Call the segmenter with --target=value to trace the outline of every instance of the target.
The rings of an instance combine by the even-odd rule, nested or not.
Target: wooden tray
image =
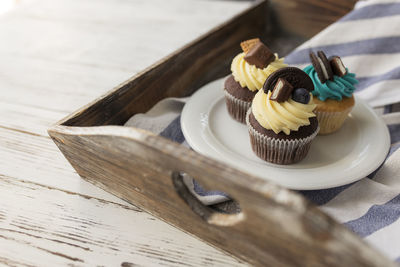
[[[214,161],[178,144],[144,130],[120,126],[134,114],[145,112],[163,98],[188,96],[204,84],[229,73],[229,64],[234,55],[239,52],[239,42],[251,37],[259,36],[280,53],[289,50],[352,8],[351,1],[276,1],[271,2],[259,1],[247,10],[160,61],[81,109],[60,121],[47,132],[82,178],[131,203],[140,207],[163,220],[253,265],[273,265],[376,266],[390,266],[394,264],[338,223],[297,194],[235,169],[231,166]],[[240,203],[241,212],[232,214],[221,213],[214,209],[203,205],[191,195],[182,181],[181,172],[189,174],[201,183],[205,188],[224,191]],[[309,21],[314,16],[315,22],[311,28]],[[285,16],[290,16],[290,21],[286,20]]]

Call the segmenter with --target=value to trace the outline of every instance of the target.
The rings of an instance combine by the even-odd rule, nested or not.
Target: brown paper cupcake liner
[[[339,112],[332,112],[320,111],[314,110],[314,112],[317,116],[318,123],[320,127],[320,131],[319,133],[320,135],[324,135],[332,133],[340,129],[353,107],[351,107]]]
[[[226,104],[228,112],[233,119],[244,124],[246,123],[246,114],[251,105],[251,102],[252,101],[248,102],[238,99],[225,90],[224,89],[225,94]]]
[[[303,159],[307,154],[310,148],[312,140],[315,138],[319,130],[319,126],[314,133],[309,136],[305,138],[288,140],[280,139],[275,138],[266,136],[256,131],[249,121],[249,117],[251,110],[249,108],[246,118],[246,123],[248,127],[250,138],[251,145],[252,149],[257,156],[264,160],[272,163],[286,165],[295,163]]]

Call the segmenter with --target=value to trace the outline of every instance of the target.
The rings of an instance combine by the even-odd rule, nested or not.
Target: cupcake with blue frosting
[[[312,64],[306,67],[304,70],[310,77],[314,85],[314,89],[312,92],[316,106],[315,113],[317,117],[320,128],[319,134],[330,134],[340,129],[354,106],[355,102],[353,94],[355,90],[355,86],[354,85],[358,83],[354,73],[349,72],[339,56],[333,56],[328,59],[323,51],[318,51],[317,54],[313,53],[310,53],[310,59]]]

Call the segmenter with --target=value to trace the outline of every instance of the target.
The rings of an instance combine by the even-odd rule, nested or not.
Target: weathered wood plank
[[[61,117],[67,114],[63,112],[46,109],[43,107],[31,106],[19,104],[11,103],[5,101],[0,99],[0,114],[6,114],[6,116],[0,116],[0,128],[5,128],[19,131],[28,134],[39,135],[44,137],[48,137],[47,132],[48,127],[55,121]],[[28,120],[25,118],[29,118]]]
[[[10,114],[3,117],[4,125],[0,120],[0,125],[26,131],[30,129],[35,133],[43,133],[42,129],[37,129],[33,123],[39,122],[42,126],[47,127],[72,111],[84,105],[166,55],[235,14],[250,4],[243,2],[215,2],[193,1],[189,8],[178,0],[166,2],[161,0],[145,1],[115,1],[111,0],[55,1],[42,0],[34,4],[28,4],[17,10],[0,17],[0,40],[8,40],[0,43],[0,56],[2,60],[0,66],[0,83],[1,101],[10,104],[21,105],[19,113],[14,110],[0,110],[4,114]],[[25,114],[18,118],[18,114],[24,112],[26,106],[29,113],[31,108],[43,109],[43,113],[39,114],[40,110],[33,110],[35,118],[28,120]],[[35,121],[43,116],[47,121]],[[54,113],[61,113],[58,117],[53,117]],[[96,10],[89,7],[96,4]],[[207,12],[207,17],[202,15]]]
[[[26,181],[30,181],[52,187],[80,193],[109,200],[123,203],[118,199],[91,185],[83,181],[60,153],[57,153],[57,148],[50,138],[28,134],[10,129],[0,127],[0,174]]]
[[[309,38],[313,36],[320,31],[347,13],[353,8],[357,0],[343,0],[339,1],[335,0],[287,0],[283,1],[277,0],[270,0],[273,12],[278,26],[274,29],[278,32],[285,32]]]
[[[67,0],[41,0],[33,2],[0,17],[0,76],[0,191],[2,195],[2,204],[0,208],[0,264],[23,266],[54,266],[70,264],[75,266],[100,265],[146,266],[153,265],[222,265],[229,266],[240,264],[230,257],[154,218],[132,207],[128,209],[122,208],[125,202],[82,180],[65,160],[48,137],[43,137],[48,126],[160,58],[242,9],[248,3],[194,2],[195,12],[175,9],[179,1],[165,1]],[[157,30],[157,34],[149,34],[149,28]]]
[[[300,266],[395,266],[392,262],[364,242],[357,236],[309,203],[299,195],[272,184],[262,179],[237,170],[230,166],[208,158],[178,144],[139,129],[117,126],[87,127],[75,127],[57,126],[50,130],[50,134],[63,153],[83,178],[167,221],[183,230],[198,236],[207,242],[225,250],[253,265],[262,266],[267,263],[273,266],[283,265]],[[185,188],[179,180],[178,172],[188,173],[207,189],[223,191],[239,202],[242,211],[237,214],[222,214],[202,205],[191,195],[185,193]]]
[[[201,35],[207,32],[210,28],[223,22],[249,5],[249,2],[215,1],[191,1],[189,5],[181,0],[171,0],[167,1],[159,0],[143,1],[139,0],[127,1],[105,0],[42,0],[10,13],[0,18],[0,40],[8,40],[0,43],[0,56],[6,55],[25,58],[28,64],[30,59],[38,59],[56,62],[63,62],[78,66],[92,66],[100,69],[134,73],[145,68]],[[101,80],[107,81],[107,76],[102,76]],[[29,76],[35,73],[24,73]],[[38,78],[51,79],[43,76]],[[86,73],[81,73],[83,79]]]
[[[195,1],[183,6],[179,0],[128,1],[110,0],[40,0],[0,17],[0,40],[7,40],[0,42],[0,148],[0,191],[3,200],[0,209],[0,263],[19,266],[72,264],[77,265],[119,265],[123,266],[152,265],[239,265],[237,261],[173,228],[130,206],[124,207],[124,202],[81,180],[61,156],[49,139],[42,137],[45,129],[49,124],[82,105],[198,36],[243,8],[247,3]]]
[[[46,112],[67,114],[85,104],[112,87],[131,76],[130,72],[77,64],[53,60],[46,60],[39,58],[29,58],[19,55],[14,56],[10,55],[1,55],[2,59],[9,64],[0,64],[0,81],[1,101],[12,104],[21,105],[21,113],[27,107],[32,107],[43,110],[43,114],[38,116],[46,116]],[[15,123],[23,125],[29,120],[22,118]],[[21,78],[21,73],[24,73],[23,78]],[[98,77],[105,77],[101,79]]]
[[[161,221],[133,206],[109,202],[91,197],[46,187],[26,181],[21,181],[5,176],[0,176],[0,194],[3,200],[0,206],[0,263],[22,266],[58,266],[71,264],[75,266],[120,266],[124,263],[132,263],[136,266],[162,265],[169,266],[205,266],[209,265],[228,266],[243,266],[239,262],[207,245]]]
[[[112,92],[89,104],[65,119],[61,123],[65,125],[72,125],[89,126],[121,124],[128,120],[133,114],[146,111],[163,98],[188,96],[204,84],[227,74],[229,70],[229,65],[233,57],[239,50],[239,43],[243,40],[256,36],[268,37],[268,23],[269,17],[265,15],[267,11],[267,1],[258,1],[253,6],[234,17],[228,21],[196,39],[182,48],[177,50],[155,64],[115,88]]]

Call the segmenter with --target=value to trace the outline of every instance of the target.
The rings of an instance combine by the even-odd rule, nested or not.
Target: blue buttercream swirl
[[[358,83],[358,81],[355,77],[355,73],[349,73],[346,67],[347,74],[341,77],[334,75],[333,81],[329,80],[322,84],[319,79],[316,71],[312,65],[310,65],[303,69],[310,77],[314,84],[314,91],[312,91],[312,94],[317,97],[322,101],[324,101],[327,99],[331,99],[339,101],[344,97],[351,97],[355,89],[354,85]]]

